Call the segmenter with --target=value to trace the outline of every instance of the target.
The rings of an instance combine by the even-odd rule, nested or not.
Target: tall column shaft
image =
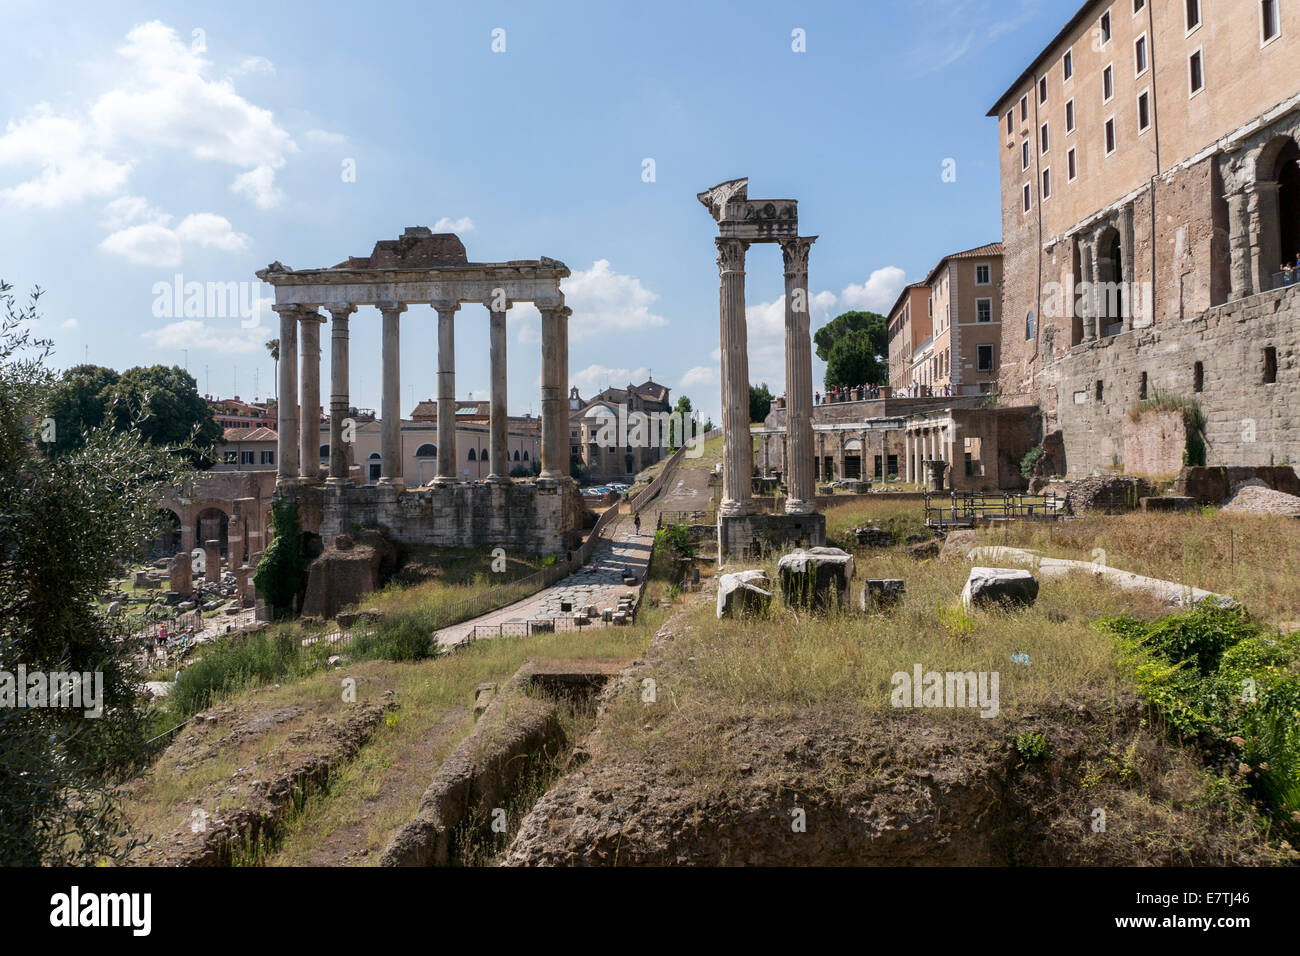
[[[300,387],[300,477],[314,479],[319,478],[320,398],[320,372],[321,364],[320,331],[323,318],[315,311],[300,313],[301,364]]]
[[[718,238],[715,242],[719,250],[718,263],[720,275],[720,327],[724,448],[723,477],[723,498],[718,512],[725,516],[747,515],[753,513],[752,492],[752,440],[749,429],[749,389],[744,281],[745,254],[748,244],[742,240]]]
[[[1097,241],[1088,239],[1082,244],[1081,267],[1084,274],[1085,292],[1083,299],[1083,337],[1085,341],[1095,340],[1098,335],[1100,297],[1097,288],[1099,280],[1099,268],[1097,260]]]
[[[380,303],[379,307],[382,315],[382,381],[381,483],[395,485],[400,488],[404,486],[401,439],[400,374],[400,314],[406,310],[406,305],[399,303]]]
[[[787,437],[787,498],[784,511],[790,514],[806,514],[815,510],[815,488],[812,470],[813,439],[812,422],[812,378],[808,275],[808,259],[810,248],[816,237],[785,240],[781,244],[785,268],[785,334]]]
[[[350,477],[349,472],[350,457],[344,439],[344,421],[348,416],[350,409],[349,378],[349,320],[355,306],[349,306],[329,308],[332,319],[331,358],[330,432],[329,481],[333,483],[346,483]]]
[[[297,479],[299,470],[298,381],[298,351],[297,346],[299,305],[274,307],[280,317],[278,389],[277,481]]]
[[[454,334],[454,322],[459,302],[435,303],[438,315],[437,395],[438,403],[437,411],[438,431],[437,468],[435,483],[446,484],[454,482],[457,476],[458,458],[456,442],[455,357]]]
[[[509,466],[507,452],[507,361],[506,310],[494,311],[490,319],[490,411],[489,434],[489,471],[488,480],[508,481]]]
[[[568,476],[568,470],[567,357],[567,308],[555,307],[542,310],[541,463],[541,478],[560,479]]]

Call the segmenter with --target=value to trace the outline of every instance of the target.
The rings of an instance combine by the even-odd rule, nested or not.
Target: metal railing
[[[1042,519],[1054,519],[1063,513],[1063,500],[1053,493],[1036,495],[998,492],[951,492],[947,494],[926,492],[924,501],[926,527],[974,527],[979,520]]]

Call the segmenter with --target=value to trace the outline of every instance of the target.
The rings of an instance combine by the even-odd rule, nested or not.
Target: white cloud
[[[612,368],[597,364],[592,364],[577,372],[571,373],[569,379],[571,387],[577,387],[584,398],[589,398],[608,387],[623,388],[630,382],[640,385],[650,377],[650,370],[644,366],[635,369],[625,368]]]
[[[77,319],[69,319],[60,324],[60,328],[70,330],[78,328],[79,324]]]
[[[448,217],[442,217],[437,220],[433,227],[433,232],[438,233],[458,233],[472,231],[475,227],[473,221],[470,217],[462,217],[454,220]]]
[[[348,137],[343,134],[320,129],[310,129],[303,135],[306,140],[314,145],[323,146],[338,146],[348,143]]]
[[[0,198],[17,206],[54,208],[111,194],[121,189],[143,149],[176,150],[199,160],[223,163],[246,171],[237,176],[231,188],[265,209],[283,198],[274,184],[275,173],[298,148],[287,131],[276,123],[271,112],[244,100],[229,79],[210,79],[211,64],[179,39],[174,30],[156,20],[132,28],[117,51],[122,59],[116,85],[98,97],[85,112],[56,116],[47,104],[40,104],[20,123],[10,123],[0,141],[0,166],[41,167],[38,175],[0,191]]]
[[[124,196],[111,202],[104,208],[104,224],[113,231],[100,244],[100,249],[138,264],[165,267],[180,266],[186,245],[214,248],[229,252],[241,251],[247,247],[250,237],[234,231],[227,218],[210,213],[189,214],[173,229],[170,225],[172,216],[152,206],[144,197]]]
[[[232,75],[236,76],[263,73],[275,75],[276,71],[273,63],[265,57],[253,55],[244,57],[232,71]]]
[[[839,297],[839,304],[843,310],[863,310],[886,314],[906,284],[906,275],[902,269],[891,265],[873,271],[864,284],[851,284],[845,288]]]
[[[660,296],[644,287],[638,278],[612,271],[609,260],[601,259],[595,261],[589,270],[578,270],[561,282],[567,303],[573,313],[570,322],[570,337],[576,339],[591,334],[607,335],[619,331],[642,331],[667,325],[667,319],[653,312],[651,306]],[[628,342],[628,348],[636,348],[635,343]]]
[[[141,337],[151,342],[154,347],[167,350],[188,349],[227,354],[241,354],[254,353],[264,349],[265,328],[242,329],[235,318],[228,326],[212,326],[198,320],[187,319],[171,322],[161,328],[143,333]]]
[[[713,366],[696,366],[686,371],[680,381],[680,389],[695,388],[719,384],[719,370]]]

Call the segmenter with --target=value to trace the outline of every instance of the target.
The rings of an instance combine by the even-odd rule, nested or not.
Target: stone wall
[[[575,484],[568,480],[556,483],[465,483],[398,493],[390,487],[327,486],[323,489],[299,489],[320,496],[322,504],[319,532],[328,545],[337,535],[360,527],[382,529],[395,544],[458,547],[500,546],[526,553],[561,554],[580,543],[585,507]],[[304,531],[313,530],[304,522]]]
[[[1143,374],[1148,397],[1160,391],[1198,400],[1206,420],[1207,465],[1274,465],[1300,460],[1300,423],[1290,407],[1291,397],[1300,391],[1300,285],[1228,303],[1182,321],[1164,322],[1075,347],[1043,370],[1043,404],[1046,431],[1060,429],[1065,447],[1064,473],[1073,476],[1126,467],[1123,428],[1126,413],[1142,398]]]
[[[1123,456],[1126,473],[1159,478],[1176,475],[1183,466],[1183,455],[1186,448],[1188,435],[1184,415],[1180,410],[1146,412],[1136,419],[1126,414],[1122,424]]]

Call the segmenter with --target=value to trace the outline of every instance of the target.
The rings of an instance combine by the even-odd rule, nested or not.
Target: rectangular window
[[[1046,103],[1048,98],[1048,84],[1047,79],[1045,76],[1039,79],[1038,95],[1040,104]]]
[[[1049,150],[1049,133],[1048,122],[1042,124],[1040,131],[1040,152],[1045,155]]]
[[[1261,0],[1260,8],[1261,14],[1261,45],[1268,43],[1278,35],[1279,31],[1277,0]]]
[[[1067,82],[1072,79],[1073,73],[1072,51],[1066,51],[1063,57],[1062,63],[1063,77],[1063,82]]]
[[[1027,183],[1023,187],[1022,193],[1023,203],[1023,211],[1027,213],[1030,210],[1032,203],[1031,185]]]
[[[1138,96],[1137,103],[1138,125],[1139,132],[1144,132],[1149,128],[1151,123],[1150,110],[1150,100],[1149,91],[1144,91]]]
[[[991,283],[991,267],[987,264],[979,264],[975,266],[976,285],[987,285]]]
[[[1022,144],[1022,171],[1027,170],[1030,164],[1030,158],[1031,154],[1030,149],[1030,145],[1026,139]]]
[[[1148,373],[1144,371],[1140,374],[1139,395],[1139,400],[1146,400],[1148,396]]]
[[[974,476],[972,453],[968,452],[964,452],[964,458],[965,472],[966,476]]]
[[[977,370],[983,372],[989,372],[993,371],[994,356],[994,346],[991,344],[981,344],[977,346]]]
[[[1202,393],[1204,384],[1204,372],[1203,363],[1199,361],[1194,363],[1193,374],[1193,391]]]
[[[988,298],[980,298],[976,300],[977,312],[977,322],[984,323],[988,323],[992,321],[992,299]]]
[[[1009,111],[1006,115],[1007,134],[1011,137],[1014,133],[1014,111]]]
[[[1186,32],[1189,34],[1201,25],[1201,7],[1200,0],[1186,0]]]
[[[1072,99],[1066,103],[1065,112],[1065,127],[1067,134],[1073,133],[1076,127],[1075,108],[1075,101]]]
[[[1108,156],[1115,151],[1116,147],[1115,120],[1113,118],[1106,120],[1105,127],[1105,151]]]
[[[1020,103],[1020,118],[1022,123],[1027,121],[1028,117],[1028,104],[1027,95],[1022,97]]]
[[[1103,70],[1103,103],[1109,102],[1114,97],[1114,89],[1113,66],[1109,65]]]
[[[1112,31],[1111,16],[1109,10],[1101,16],[1099,25],[1100,37],[1103,46],[1111,41]]]
[[[1044,201],[1051,198],[1051,191],[1050,168],[1045,168],[1042,173],[1042,190],[1041,194]]]
[[[241,465],[252,465],[254,462],[254,453],[251,451],[242,451],[240,454],[240,461]]]
[[[275,451],[261,451],[261,464],[266,465],[275,465]]]
[[[1147,57],[1147,39],[1145,34],[1137,39],[1135,43],[1135,76],[1140,76],[1146,71],[1148,66]]]
[[[1189,96],[1193,96],[1201,91],[1204,85],[1203,57],[1202,50],[1199,48],[1189,56]]]
[[[1135,15],[1143,10],[1145,6],[1145,0],[1134,0],[1133,7],[1133,11],[1134,15]]]
[[[1077,153],[1075,148],[1071,148],[1067,153],[1067,177],[1070,182],[1074,181],[1077,177]]]
[[[1275,347],[1266,347],[1263,351],[1264,368],[1263,379],[1263,384],[1274,384],[1277,380],[1277,351]]]
[[[1102,402],[1104,397],[1104,385],[1103,380],[1095,380],[1095,402]]]

